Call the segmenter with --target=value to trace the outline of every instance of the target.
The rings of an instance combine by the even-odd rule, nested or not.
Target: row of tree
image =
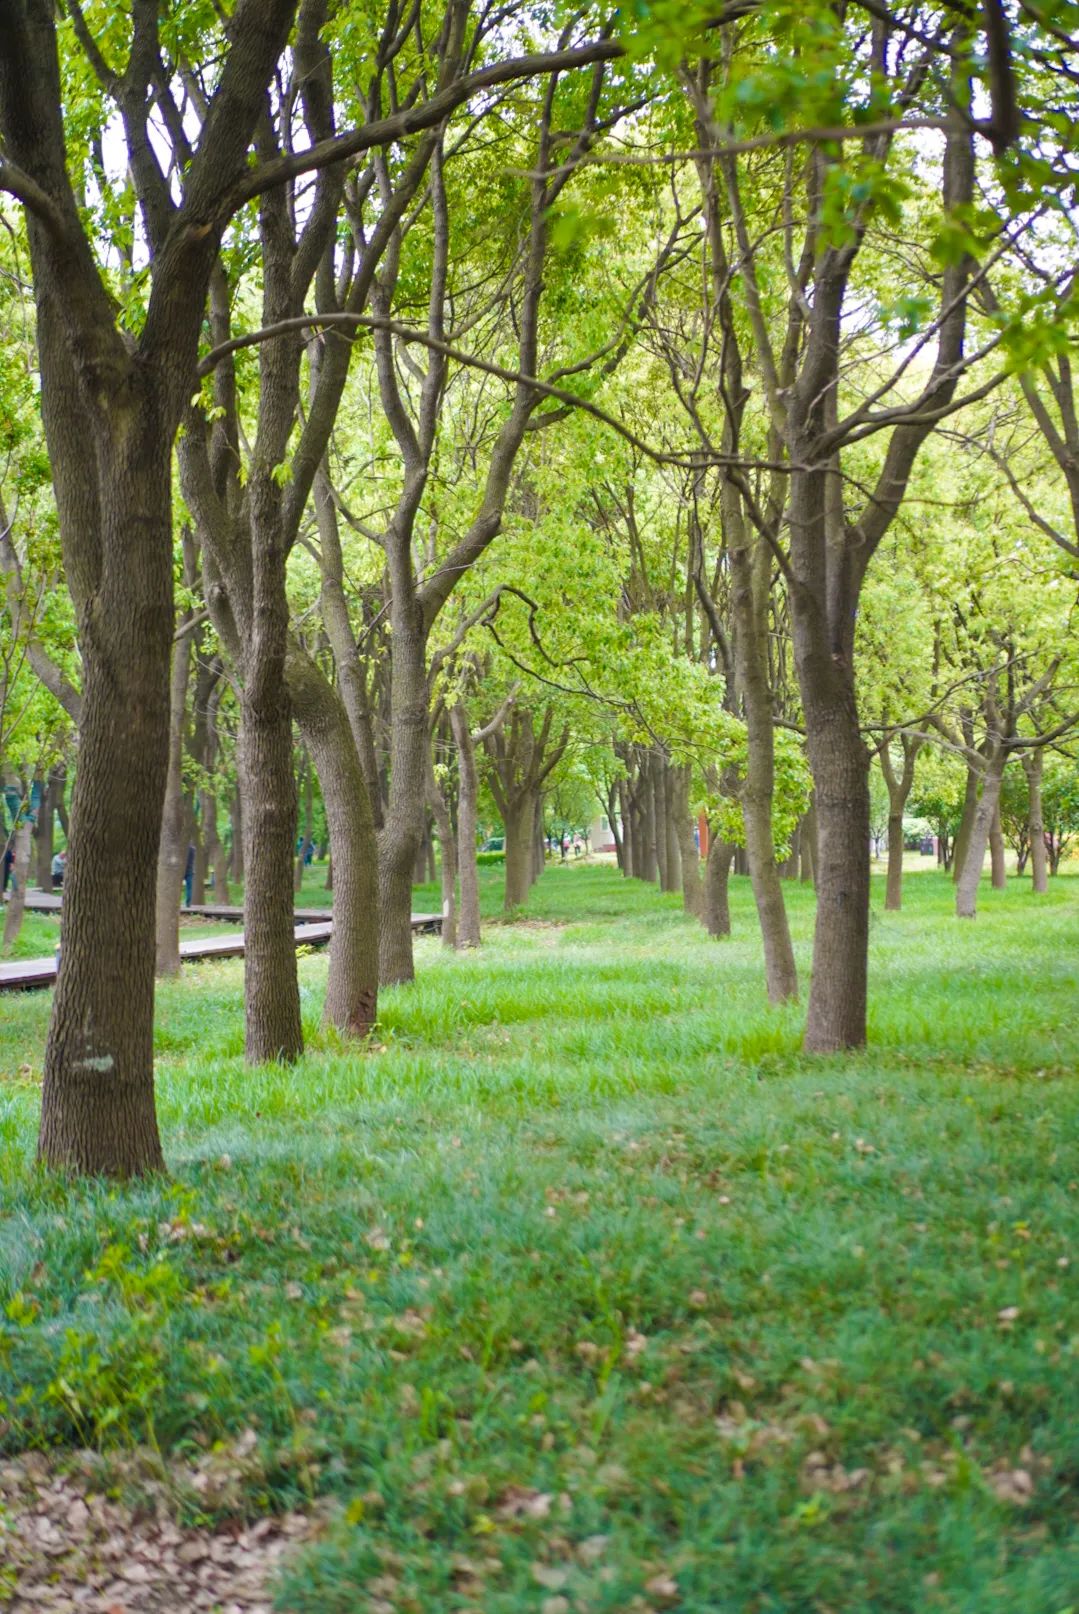
[[[740,848],[754,887],[772,999],[799,990],[778,865],[795,841],[819,892],[806,1048],[857,1047],[865,1038],[872,755],[879,756],[896,821],[928,760],[964,776],[957,911],[970,916],[1012,757],[1024,761],[1035,884],[1040,881],[1039,759],[1067,747],[1073,722],[1079,435],[1072,382],[1074,82],[1055,15],[927,6],[738,4],[559,11],[524,0],[236,0],[235,5],[75,0],[8,0],[0,7],[0,187],[20,205],[6,216],[3,571],[13,653],[4,673],[5,757],[43,775],[64,754],[73,778],[63,955],[45,1057],[40,1155],[51,1164],[130,1173],[160,1165],[152,1067],[153,973],[175,970],[181,878],[195,814],[224,888],[218,781],[231,767],[232,872],[245,885],[247,1057],[294,1058],[303,1046],[292,930],[298,745],[325,812],[333,855],[334,927],[325,1015],[348,1034],[370,1030],[380,985],[412,978],[411,880],[434,817],[453,936],[476,940],[475,829],[482,774],[506,829],[507,902],[520,902],[539,866],[543,791],[569,766],[602,786],[628,872],[661,879],[721,928],[726,874]],[[703,885],[691,841],[697,808],[716,830]],[[77,755],[60,745],[64,714],[78,729]]]

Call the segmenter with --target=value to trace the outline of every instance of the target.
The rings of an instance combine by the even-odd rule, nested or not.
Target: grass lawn
[[[421,938],[416,985],[383,994],[378,1043],[357,1053],[318,1029],[326,955],[299,962],[310,1052],[292,1069],[243,1067],[240,962],[198,965],[158,993],[159,1107],[171,1179],[122,1189],[45,1180],[31,1166],[48,993],[0,999],[0,1448],[153,1447],[173,1469],[177,1509],[208,1520],[317,1506],[326,1527],[291,1560],[279,1584],[280,1607],[300,1613],[646,1614],[827,1614],[953,1611],[976,1614],[1073,1614],[1079,1593],[1079,877],[1063,877],[1037,902],[1024,882],[982,892],[976,924],[951,919],[951,884],[933,872],[909,876],[903,914],[884,915],[882,882],[873,887],[871,1047],[859,1055],[811,1060],[798,1052],[803,1009],[769,1010],[748,884],[733,881],[734,939],[710,942],[672,900],[600,866],[549,868],[518,924],[491,926],[481,952],[456,956]],[[787,887],[802,976],[808,973],[812,893]],[[484,870],[484,909],[497,911],[502,874]],[[415,907],[438,906],[435,891],[418,888]]]

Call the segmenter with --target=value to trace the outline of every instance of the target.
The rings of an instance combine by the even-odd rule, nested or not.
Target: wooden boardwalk
[[[0,990],[25,990],[53,986],[57,973],[57,963],[53,956],[27,960],[0,961]],[[244,934],[240,931],[214,938],[180,941],[180,959],[189,962],[242,956],[244,952]],[[296,910],[295,946],[321,946],[329,943],[332,933],[332,921],[326,910]],[[438,934],[441,929],[441,916],[436,914],[412,914],[412,929],[420,934]],[[223,919],[242,918],[242,909],[221,906],[212,915],[201,908],[184,908],[183,913],[198,917]],[[56,912],[60,906],[60,897],[44,893],[28,893],[27,908],[31,908],[31,898],[49,906],[34,905],[33,912]]]

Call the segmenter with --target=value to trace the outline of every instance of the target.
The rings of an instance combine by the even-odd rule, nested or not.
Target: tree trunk
[[[804,667],[801,678],[810,761],[814,779],[817,822],[817,911],[814,938],[813,967],[805,1037],[808,1051],[827,1052],[864,1045],[866,1036],[867,968],[870,869],[868,755],[860,734],[852,677],[833,664],[819,680],[814,667]]]
[[[428,776],[428,795],[437,830],[440,849],[440,872],[442,907],[441,941],[444,946],[454,949],[457,945],[457,885],[458,851],[448,802],[435,774],[432,760]]]
[[[55,800],[56,794],[55,771],[48,776],[44,784],[41,804],[34,832],[36,845],[36,884],[41,891],[49,893],[53,890],[52,871],[52,861],[54,854],[54,829],[56,813]]]
[[[218,805],[216,795],[212,789],[204,793],[204,818],[207,839],[212,837],[215,903],[226,905],[230,904],[229,879],[229,859],[218,829]]]
[[[533,886],[544,872],[545,864],[544,833],[544,812],[542,795],[537,792],[534,804],[534,818],[532,846],[531,882]]]
[[[956,915],[961,918],[972,918],[976,917],[977,893],[993,822],[999,802],[1001,784],[1007,753],[1001,745],[989,751],[983,783],[958,880],[956,894]]]
[[[627,878],[632,874],[632,847],[631,842],[632,830],[627,802],[626,781],[618,780],[616,787],[615,803],[621,827],[620,832],[615,836],[618,867],[623,876]],[[615,824],[612,818],[612,831]]]
[[[505,883],[503,908],[506,913],[511,913],[526,901],[531,884],[532,859],[532,840],[534,821],[534,798],[530,792],[507,801],[504,815],[505,843]]]
[[[708,934],[715,937],[726,936],[732,932],[729,905],[729,879],[735,848],[732,843],[714,835],[711,839],[706,865],[704,888],[705,893],[704,924]]]
[[[797,973],[781,881],[775,857],[773,814],[774,780],[774,723],[767,657],[767,611],[770,558],[761,539],[752,548],[748,546],[733,489],[725,488],[724,507],[732,532],[742,538],[730,548],[737,676],[745,706],[747,745],[745,779],[740,793],[749,871],[762,934],[769,1001],[775,1004],[796,999],[798,992]]]
[[[658,882],[660,875],[657,846],[657,823],[651,754],[646,754],[642,759],[641,766],[640,860],[639,877],[650,882]]]
[[[477,853],[477,828],[478,781],[474,746],[468,726],[468,715],[460,703],[451,708],[451,725],[458,752],[458,827],[457,844],[459,868],[460,900],[456,943],[461,949],[479,946],[481,937]]]
[[[292,712],[285,675],[289,641],[289,620],[285,578],[286,550],[281,509],[282,493],[267,469],[259,468],[249,484],[253,611],[243,647],[240,752],[244,809],[245,921],[245,1055],[251,1063],[295,1059],[303,1052],[303,1039],[294,933],[293,860],[297,829],[297,796],[293,760]]]
[[[667,889],[672,892],[682,890],[683,882],[680,839],[675,810],[676,786],[673,767],[665,761],[661,766],[664,794],[664,817],[666,829],[667,853]]]
[[[425,664],[425,636],[421,612],[415,600],[409,552],[400,549],[395,538],[391,543],[392,596],[391,601],[391,762],[389,802],[384,825],[379,833],[380,981],[384,986],[414,979],[413,943],[411,921],[414,864],[426,829],[426,758],[429,741],[428,692]]]
[[[666,769],[664,763],[657,753],[652,753],[649,760],[650,792],[653,800],[654,840],[657,864],[658,882],[662,892],[673,890],[668,863],[667,803],[665,777]]]
[[[155,922],[155,973],[160,978],[176,977],[180,972],[180,914],[187,849],[187,815],[183,790],[182,767],[187,697],[190,664],[191,636],[186,632],[173,644],[169,702],[168,764],[157,870]]]
[[[305,756],[302,770],[304,809],[304,828],[298,855],[296,859],[294,882],[294,891],[296,895],[300,894],[306,865],[306,856],[313,839],[313,788],[312,767],[309,757]]]
[[[156,874],[168,761],[170,656],[174,629],[170,467],[172,430],[163,422],[153,385],[134,386],[127,400],[108,404],[115,439],[97,443],[97,486],[85,489],[84,516],[110,558],[80,625],[83,695],[63,902],[62,954],[45,1054],[38,1156],[48,1167],[125,1177],[164,1167],[154,1102],[153,1033]],[[67,522],[74,525],[77,498],[69,487]],[[54,467],[63,450],[49,434]]]
[[[1004,837],[1000,814],[999,797],[991,824],[989,841],[991,864],[991,882],[994,889],[1005,889],[1007,881]]]
[[[378,856],[373,816],[366,781],[344,704],[317,664],[298,646],[291,643],[286,664],[288,690],[301,736],[321,787],[333,853],[334,873],[333,927],[323,1021],[347,1035],[366,1036],[376,1021],[379,967]]]
[[[701,879],[699,853],[694,837],[694,825],[689,802],[691,783],[691,769],[686,765],[672,771],[674,783],[671,814],[678,835],[684,912],[699,917],[703,916],[705,895]]]
[[[952,853],[952,872],[953,882],[958,884],[962,873],[978,806],[978,789],[980,775],[976,769],[968,765],[963,807]]]
[[[426,883],[427,875],[427,849],[429,838],[429,828],[425,819],[424,827],[416,847],[413,860],[412,881],[413,886],[421,886]]]
[[[892,760],[892,743],[895,735],[888,733],[878,755],[889,798],[888,837],[888,854],[885,909],[897,911],[901,908],[904,845],[903,834],[903,817],[910,792],[913,787],[915,763],[923,742],[904,733],[897,736],[903,752],[903,768],[897,773]]]
[[[803,820],[800,841],[800,879],[802,883],[811,883],[815,885],[817,861],[817,828],[815,807],[812,799]]]
[[[1049,888],[1042,799],[1043,753],[1039,748],[1022,755],[1022,761],[1028,784],[1029,800],[1028,818],[1030,859],[1032,874],[1032,889],[1035,894],[1045,894]]]
[[[897,802],[895,796],[891,796],[888,821],[887,844],[887,865],[885,911],[900,911],[902,904],[902,888],[904,845],[903,820],[903,806]]]
[[[243,822],[244,818],[243,809],[242,780],[238,776],[235,788],[230,813],[231,847],[231,865],[232,879],[242,886],[245,880]]]
[[[24,916],[28,881],[32,855],[32,822],[24,806],[20,813],[14,833],[14,858],[12,871],[13,879],[11,895],[5,910],[2,944],[2,950],[6,953],[12,948],[21,930]]]

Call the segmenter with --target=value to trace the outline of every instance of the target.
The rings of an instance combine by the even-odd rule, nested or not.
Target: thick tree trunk
[[[155,973],[160,978],[176,977],[180,972],[180,914],[188,839],[188,818],[183,790],[182,767],[191,642],[190,634],[185,634],[173,644],[170,692],[167,777],[157,869],[155,920]]]
[[[481,937],[477,853],[478,781],[474,746],[469,729],[467,713],[459,703],[451,709],[451,725],[458,753],[458,829],[457,842],[459,869],[460,899],[456,944],[461,948],[479,946]]]
[[[704,887],[705,897],[703,921],[708,934],[715,937],[726,936],[732,932],[729,905],[729,879],[735,848],[733,843],[712,836],[706,866]]]
[[[2,950],[7,953],[17,939],[22,927],[32,855],[32,825],[28,813],[22,812],[14,832],[12,882],[11,894],[5,910],[2,944]]]
[[[376,1021],[379,966],[378,923],[378,855],[373,816],[365,778],[343,701],[314,661],[299,647],[291,644],[286,664],[288,689],[300,733],[321,787],[334,857],[333,929],[323,1021],[348,1035],[366,1036]]]
[[[998,806],[1002,779],[1007,753],[1001,745],[989,752],[981,793],[971,828],[956,891],[956,915],[961,918],[975,918],[977,905],[977,893],[993,822]]]
[[[506,913],[511,913],[525,902],[530,888],[533,858],[532,843],[534,820],[534,798],[530,792],[507,801],[504,815],[505,843],[505,882],[503,907]]]
[[[991,882],[994,889],[1005,889],[1007,881],[1005,847],[1000,811],[999,799],[991,822],[989,841],[991,865]]]
[[[1029,801],[1028,818],[1030,859],[1032,875],[1032,889],[1035,894],[1045,894],[1048,889],[1048,874],[1042,799],[1043,755],[1039,748],[1022,756],[1022,760],[1028,783]]]
[[[97,486],[65,491],[66,521],[74,526],[79,498],[91,548],[96,536],[110,560],[80,621],[83,697],[63,901],[62,955],[45,1054],[38,1156],[47,1166],[124,1177],[163,1167],[154,1101],[153,1026],[156,873],[168,757],[169,669],[174,627],[170,481],[171,429],[162,421],[154,386],[148,384],[111,403],[107,439],[97,441]],[[69,576],[77,573],[81,557],[71,556],[65,539]],[[63,449],[49,434],[54,467]]]

